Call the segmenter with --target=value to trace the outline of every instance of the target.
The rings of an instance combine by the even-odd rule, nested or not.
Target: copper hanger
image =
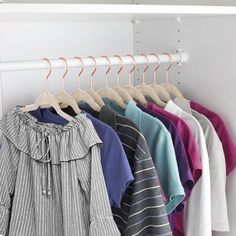
[[[157,66],[154,71],[153,74],[153,83],[157,83],[157,71],[160,67],[160,65],[161,65],[159,56],[155,53],[151,53],[151,55],[154,55],[157,59]]]
[[[80,80],[81,82],[81,76],[84,71],[84,64],[82,58],[81,58],[77,56],[75,57],[74,58],[79,60],[81,64],[81,68],[82,66],[81,70],[78,74],[77,79],[78,85],[78,89],[81,89],[81,85]]]
[[[94,92],[93,86],[93,82],[94,76],[97,70],[97,63],[95,57],[91,56],[87,57],[90,58],[92,61],[93,59],[94,65],[94,69],[92,73],[91,72],[90,81],[90,89],[87,90],[87,92],[95,101],[100,107],[100,108],[105,105],[100,95],[95,91]]]
[[[140,55],[144,56],[147,62],[147,65],[144,69],[142,75],[142,84],[146,84],[146,72],[148,69],[150,65],[149,59],[148,59],[147,55],[143,54]]]
[[[93,89],[93,82],[94,76],[97,70],[97,64],[96,60],[94,56],[89,56],[88,58],[92,59],[94,62],[94,69],[91,74],[90,79],[90,89],[94,90]]]
[[[169,71],[173,64],[173,60],[170,54],[169,53],[165,53],[163,54],[168,56],[170,60],[170,64],[166,69],[166,83],[169,83]]]
[[[110,60],[107,56],[103,56],[101,57],[105,58],[108,62],[109,63],[107,71],[105,73],[105,87],[108,88],[109,87],[108,84],[108,73],[110,72],[111,68],[111,64]]]
[[[111,64],[110,59],[106,56],[101,56],[106,59],[108,63],[108,68],[106,72],[105,73],[105,87],[98,90],[99,95],[104,98],[107,98],[113,101],[117,104],[123,109],[127,108],[126,107],[126,104],[124,102],[122,98],[114,89],[109,87],[108,84],[108,73],[110,72],[111,68]]]
[[[172,99],[171,98],[169,94],[166,90],[165,88],[158,84],[157,83],[157,72],[160,67],[161,64],[159,56],[155,53],[151,53],[151,55],[155,56],[157,60],[157,65],[155,69],[154,68],[153,77],[153,83],[148,85],[150,86],[149,87],[153,88],[156,93],[163,102],[167,102]]]
[[[120,67],[118,71],[117,70],[116,81],[117,87],[121,86],[120,85],[119,83],[120,77],[120,72],[122,71],[123,67],[123,62],[122,58],[118,55],[114,55],[114,57],[117,57],[120,61],[121,66]]]
[[[49,93],[48,90],[48,80],[52,72],[52,68],[50,60],[46,58],[43,58],[43,60],[45,60],[49,65],[49,71],[47,75],[46,74],[45,83],[45,93],[48,94]]]
[[[130,57],[133,59],[133,63],[131,68],[129,72],[129,85],[131,85],[131,80],[133,80],[134,72],[134,71],[136,67],[136,62],[134,56],[130,54],[126,55]]]
[[[66,66],[65,72],[64,73],[62,77],[62,85],[61,89],[63,89],[60,91],[65,92],[65,78],[68,73],[69,69],[68,70],[68,65],[67,60],[63,57],[58,58],[62,60],[65,62]]]
[[[99,112],[100,111],[100,107],[99,106],[93,98],[88,93],[81,89],[81,78],[82,74],[84,71],[84,64],[82,58],[78,57],[74,57],[74,58],[79,60],[81,64],[82,67],[79,73],[78,74],[77,78],[78,86],[77,90],[72,93],[72,95],[76,101],[78,103],[82,101],[88,103],[90,107],[94,110]]]

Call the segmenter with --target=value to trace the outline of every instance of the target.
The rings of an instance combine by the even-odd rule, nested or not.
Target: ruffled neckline
[[[16,148],[25,153],[35,160],[41,160],[45,154],[47,149],[50,149],[51,163],[54,164],[59,164],[63,161],[69,161],[83,158],[88,153],[90,148],[94,145],[102,143],[95,130],[91,121],[87,117],[85,113],[82,113],[78,115],[71,121],[64,125],[60,125],[56,124],[39,122],[35,117],[28,113],[21,111],[21,106],[17,106],[16,108],[5,114],[0,122],[0,129],[2,133]]]

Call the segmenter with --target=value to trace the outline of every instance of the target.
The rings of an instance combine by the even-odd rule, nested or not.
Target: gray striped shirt
[[[99,119],[108,124],[116,131],[122,143],[135,179],[128,188],[122,200],[121,207],[120,209],[116,208],[112,208],[114,218],[123,236],[145,236],[150,235],[163,236],[172,235],[164,203],[162,198],[159,181],[147,144],[144,137],[134,123],[127,118],[117,115],[117,113],[107,105],[105,105],[99,114]]]
[[[64,126],[50,124],[40,123],[33,117],[30,114],[21,112],[19,106],[13,111],[7,113],[0,122],[0,234],[12,236],[110,236],[120,235],[112,216],[103,176],[100,159],[100,140],[90,120],[83,114],[79,115],[75,119]]]

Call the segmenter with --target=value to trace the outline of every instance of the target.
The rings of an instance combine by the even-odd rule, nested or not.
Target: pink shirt
[[[148,103],[148,108],[160,114],[161,114],[171,120],[175,125],[177,129],[184,144],[186,151],[190,167],[193,177],[195,184],[201,176],[202,170],[202,166],[199,151],[195,142],[192,134],[189,128],[185,122],[180,118],[168,112],[152,103]]]
[[[229,175],[236,165],[236,147],[224,123],[224,122],[219,115],[214,112],[209,110],[201,105],[191,101],[190,104],[191,108],[202,114],[208,118],[214,127],[217,133],[222,144],[225,156],[226,166],[226,171],[227,175]]]

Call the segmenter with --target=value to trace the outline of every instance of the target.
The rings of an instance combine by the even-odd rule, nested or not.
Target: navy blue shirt
[[[134,179],[127,157],[124,151],[123,147],[117,134],[112,128],[101,121],[86,113],[86,116],[90,119],[93,124],[96,131],[99,137],[103,143],[101,149],[101,160],[105,181],[110,202],[111,206],[115,207],[120,208],[120,204],[124,193],[129,185]],[[60,125],[64,125],[68,123],[68,121],[58,115],[53,113],[48,109],[39,109],[29,112],[40,122],[51,123]],[[70,111],[69,114],[73,112],[68,109]]]

